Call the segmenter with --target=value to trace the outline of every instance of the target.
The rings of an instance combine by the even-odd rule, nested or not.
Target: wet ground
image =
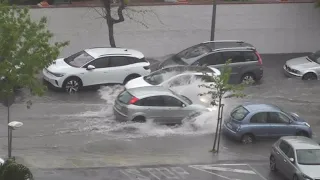
[[[248,146],[244,146],[236,142],[223,138],[221,144],[221,153],[214,155],[208,151],[211,149],[215,124],[215,112],[212,112],[211,118],[198,118],[194,124],[186,123],[177,127],[169,127],[156,125],[151,122],[144,124],[122,123],[115,122],[111,111],[114,98],[122,89],[121,85],[111,87],[105,87],[97,91],[88,90],[74,95],[65,94],[60,92],[50,91],[43,97],[34,97],[18,99],[17,103],[11,109],[11,120],[22,121],[24,124],[22,128],[14,131],[13,148],[13,155],[33,169],[37,178],[44,180],[76,179],[138,179],[144,180],[153,179],[174,179],[236,179],[249,180],[254,179],[261,180],[270,179],[274,180],[281,179],[281,176],[269,174],[268,165],[268,158],[270,147],[274,140],[264,141]],[[275,104],[289,111],[296,112],[307,120],[312,127],[315,134],[315,139],[319,140],[316,134],[320,133],[319,112],[320,107],[319,82],[304,82],[300,80],[285,77],[282,72],[282,66],[285,61],[293,57],[301,56],[301,54],[286,54],[282,55],[263,55],[264,71],[264,77],[261,84],[250,87],[245,90],[247,97],[242,99],[225,99],[225,115],[235,106],[243,102],[258,102]],[[7,148],[5,119],[6,109],[1,106],[0,110],[1,118],[0,133],[2,154],[6,155]],[[27,109],[25,103],[30,98],[34,103],[31,109]],[[194,96],[189,98],[195,100],[199,99],[196,92]],[[72,170],[64,168],[76,168]],[[136,170],[127,170],[132,168]]]

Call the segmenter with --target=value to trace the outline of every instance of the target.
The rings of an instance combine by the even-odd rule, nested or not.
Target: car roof
[[[127,90],[130,94],[138,98],[142,98],[152,96],[160,96],[162,95],[175,96],[170,90],[164,87],[160,86],[146,86],[144,87],[140,87],[136,88],[128,89]]]
[[[268,104],[244,104],[246,105],[241,105],[245,108],[250,112],[264,111],[275,112],[281,112],[282,110],[278,107],[274,105]]]
[[[95,48],[91,48],[83,50],[85,51],[90,55],[95,58],[99,58],[99,57],[119,55],[123,56],[123,55],[132,57],[139,58],[139,59],[144,58],[144,55],[140,52],[136,50],[123,48],[119,48],[103,47],[99,47]]]
[[[309,138],[301,136],[286,136],[279,138],[285,141],[289,144],[295,149],[320,149],[320,145],[315,141]]]
[[[201,43],[204,44],[208,46],[213,51],[220,49],[242,49],[255,50],[255,48],[252,44],[239,40],[222,40],[220,41],[209,41]]]

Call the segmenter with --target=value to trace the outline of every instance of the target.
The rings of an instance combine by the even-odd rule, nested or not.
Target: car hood
[[[295,58],[287,61],[286,64],[287,65],[292,68],[299,70],[304,69],[311,69],[317,67],[319,67],[320,65],[310,60],[308,60],[307,56],[305,56],[303,57]]]
[[[125,88],[128,89],[141,87],[150,86],[154,86],[146,82],[143,78],[144,77],[139,77],[134,79],[133,79],[126,83]]]
[[[299,167],[302,173],[303,173],[308,176],[312,178],[320,178],[320,165],[299,165]]]
[[[175,58],[175,55],[173,54],[169,55],[168,55],[166,59],[167,60],[165,60],[161,63],[159,64],[158,69],[165,68],[163,67],[168,67],[178,65],[186,65],[186,63],[180,60],[175,60],[174,56]]]
[[[47,69],[48,70],[51,72],[60,73],[66,73],[67,70],[72,69],[79,69],[74,67],[73,67],[67,64],[64,60],[64,58],[59,58],[61,59],[58,59],[54,61],[53,62]]]

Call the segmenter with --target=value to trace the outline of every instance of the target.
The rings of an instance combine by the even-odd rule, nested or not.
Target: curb
[[[244,5],[263,4],[289,4],[308,3],[314,3],[314,1],[312,0],[308,0],[302,1],[304,0],[301,0],[297,1],[280,1],[276,2],[272,1],[258,1],[254,2],[250,1],[244,2],[217,2],[218,5]],[[173,2],[153,3],[131,3],[127,5],[130,6],[166,6],[185,5],[212,5],[212,1],[207,1],[203,2],[185,2],[181,3],[177,2],[178,3]],[[40,7],[37,5],[26,5],[26,7],[33,8],[31,9],[42,8],[74,8],[93,7],[102,7],[102,4],[98,3],[84,3],[82,4],[67,4],[55,5],[51,5],[47,7]],[[113,4],[112,7],[118,6],[117,4]]]

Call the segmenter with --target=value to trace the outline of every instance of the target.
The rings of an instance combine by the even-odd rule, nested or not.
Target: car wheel
[[[131,80],[137,78],[141,76],[137,74],[132,74],[134,75],[130,75],[126,77],[123,83],[123,85],[124,85]]]
[[[309,137],[307,133],[303,131],[300,131],[296,133],[296,136],[300,136]]]
[[[79,91],[82,86],[82,83],[80,79],[75,77],[71,77],[73,78],[68,78],[64,83],[63,88],[66,92],[71,93],[75,93]]]
[[[255,78],[253,74],[249,73],[247,73],[243,75],[241,79],[241,83],[243,83],[250,82],[248,83],[252,82],[255,82]]]
[[[271,171],[276,172],[277,171],[276,162],[274,156],[272,156],[271,155],[270,160],[269,166]]]
[[[296,174],[295,176],[294,174],[293,179],[294,180],[299,180],[299,179]]]
[[[250,134],[246,134],[242,136],[241,140],[242,144],[252,144],[254,141],[254,136]]]
[[[139,116],[135,117],[132,121],[136,123],[145,123],[146,122],[146,118],[142,116]]]
[[[304,75],[302,79],[305,80],[317,80],[317,76],[313,73],[308,73]]]

